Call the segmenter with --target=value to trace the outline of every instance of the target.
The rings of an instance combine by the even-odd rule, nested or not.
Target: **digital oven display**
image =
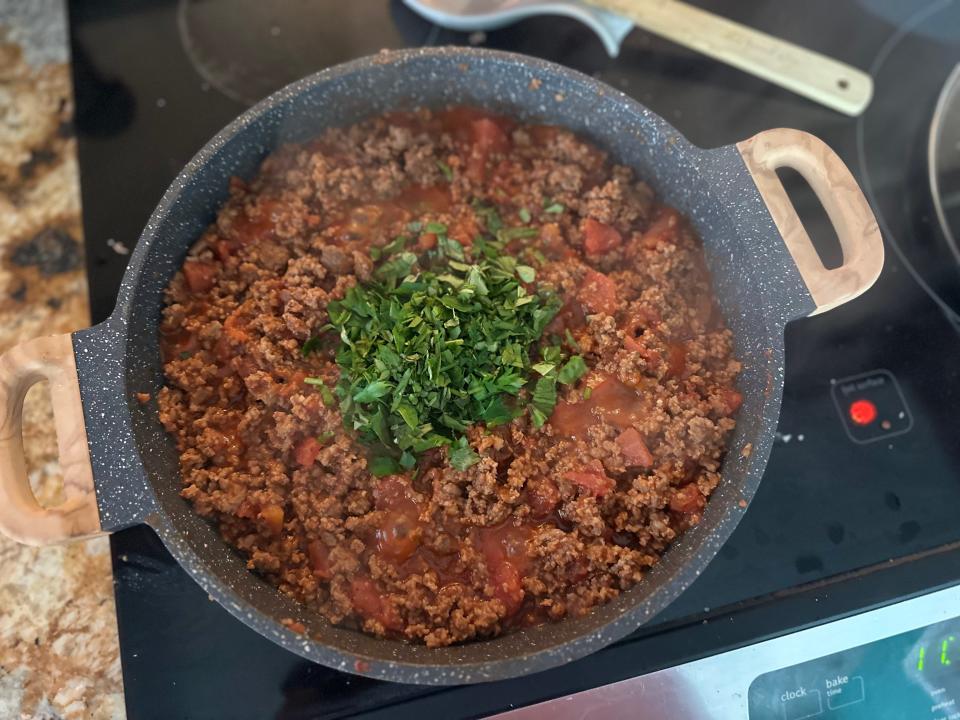
[[[749,720],[960,720],[960,619],[953,619],[760,675],[749,685]]]

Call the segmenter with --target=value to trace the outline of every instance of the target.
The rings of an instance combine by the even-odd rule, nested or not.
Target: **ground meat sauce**
[[[225,539],[248,558],[248,566],[333,623],[357,626],[370,633],[442,646],[500,634],[513,628],[580,615],[638,583],[672,541],[699,520],[707,499],[720,481],[719,468],[741,399],[733,384],[740,367],[712,294],[699,240],[678,212],[660,203],[629,168],[609,163],[603,152],[562,128],[521,124],[477,110],[458,108],[437,112],[396,113],[328,132],[310,143],[283,147],[265,160],[253,182],[232,179],[229,199],[169,285],[161,328],[166,386],[159,394],[160,418],[178,444],[185,497],[201,515],[215,519]],[[440,222],[468,250],[485,223],[476,201],[495,206],[504,225],[536,227],[538,234],[513,243],[509,250],[537,265],[536,284],[559,293],[563,305],[545,331],[576,347],[590,369],[574,384],[559,387],[559,400],[547,424],[535,429],[527,414],[494,430],[475,424],[465,432],[480,461],[459,472],[447,462],[447,447],[421,455],[417,471],[376,478],[368,470],[368,451],[345,429],[336,403],[304,377],[338,381],[335,336],[307,355],[302,348],[329,321],[326,306],[372,276],[378,251],[413,221]],[[417,251],[430,249],[432,237],[423,233]]]

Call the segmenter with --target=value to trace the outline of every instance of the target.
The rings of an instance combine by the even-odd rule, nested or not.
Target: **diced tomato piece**
[[[375,504],[377,510],[393,510],[400,509],[407,510],[416,515],[420,514],[410,496],[411,488],[408,480],[403,475],[388,475],[378,479],[373,491]]]
[[[381,605],[381,598],[374,582],[369,578],[360,576],[352,579],[350,585],[350,596],[355,610],[361,615],[365,617],[374,617],[380,613]]]
[[[589,399],[579,403],[558,402],[549,420],[552,427],[560,434],[576,437],[583,437],[589,428],[598,421],[598,416],[618,429],[625,430],[643,418],[647,408],[643,398],[632,388],[614,377],[607,376],[593,388]]]
[[[471,214],[463,214],[454,221],[449,230],[449,237],[457,241],[466,248],[472,246],[474,238],[479,234],[479,227],[475,217]]]
[[[577,254],[565,241],[563,231],[558,223],[545,223],[540,229],[540,241],[541,249],[546,257],[552,260],[559,260],[568,259],[576,256]]]
[[[574,298],[568,297],[564,302],[557,314],[551,321],[546,328],[548,333],[555,333],[560,334],[567,329],[576,330],[585,326],[586,321],[582,306],[579,301]]]
[[[487,155],[475,149],[468,156],[466,162],[466,169],[465,173],[468,178],[475,182],[480,183],[485,181],[486,177],[486,165]]]
[[[214,253],[220,261],[226,261],[233,253],[235,248],[231,241],[223,239],[218,239],[212,243],[212,248]]]
[[[686,368],[686,360],[687,352],[685,343],[674,343],[668,346],[667,367],[666,377],[678,378],[682,376]]]
[[[401,630],[402,622],[394,607],[385,601],[373,580],[365,576],[357,576],[350,581],[350,597],[356,612],[364,618],[379,621],[387,630]]]
[[[259,517],[270,532],[276,535],[283,531],[284,513],[283,508],[277,505],[267,505],[260,510]]]
[[[412,556],[419,546],[423,533],[423,529],[419,522],[418,516],[401,510],[387,512],[381,524],[376,531],[377,551],[389,557],[398,562],[403,562]]]
[[[669,503],[670,509],[676,512],[685,513],[696,513],[702,510],[706,502],[706,498],[700,493],[699,489],[695,483],[688,483],[675,491]]]
[[[235,240],[242,244],[259,241],[265,239],[273,232],[274,224],[271,216],[274,208],[277,203],[269,201],[261,201],[258,210],[258,215],[256,219],[250,218],[244,209],[237,213],[230,227],[230,233]]]
[[[317,577],[328,581],[332,576],[329,564],[329,550],[325,544],[317,539],[309,543],[307,547],[309,560],[312,572]]]
[[[476,107],[457,106],[436,112],[435,117],[441,131],[452,134],[459,141],[466,142],[472,138],[472,122],[477,119],[486,116],[483,111]]]
[[[587,255],[603,255],[620,246],[622,242],[622,236],[615,228],[588,217],[582,224],[582,230],[584,234],[584,247]]]
[[[550,478],[542,478],[541,480],[531,483],[529,491],[529,503],[535,517],[543,518],[553,512],[560,500],[560,496],[559,491],[555,483]]]
[[[509,560],[522,573],[527,567],[530,561],[527,543],[531,535],[531,531],[529,527],[522,525],[516,525],[508,521],[498,526],[480,529],[479,533],[481,549],[488,563],[495,564],[503,560]]]
[[[238,344],[245,342],[251,338],[246,329],[246,322],[239,308],[226,318],[223,324],[224,335],[231,341]]]
[[[728,415],[733,415],[741,406],[743,398],[741,393],[733,389],[727,389],[722,392],[722,396]]]
[[[606,275],[591,269],[587,271],[577,297],[589,313],[604,313],[612,315],[616,312],[617,304],[617,286],[615,281]]]
[[[494,565],[490,570],[490,578],[494,588],[494,596],[503,602],[508,616],[517,612],[521,607],[525,593],[522,586],[520,574],[515,566],[509,561],[505,560]]]
[[[307,374],[302,371],[298,370],[287,375],[278,392],[283,396],[288,398],[295,394],[302,392],[304,387],[304,380]]]
[[[424,251],[433,249],[437,244],[437,236],[433,233],[424,233],[420,235],[417,245],[419,249]]]
[[[317,439],[311,436],[303,439],[296,447],[294,453],[294,458],[297,464],[304,468],[311,467],[320,453],[322,446]]]
[[[615,440],[618,445],[624,458],[626,465],[636,467],[648,468],[652,466],[654,460],[652,455],[641,435],[635,428],[631,427],[623,431]]]
[[[592,405],[585,403],[569,403],[565,401],[559,401],[549,419],[549,423],[556,431],[562,435],[574,437],[582,437],[586,435],[587,431],[598,420],[591,410]]]
[[[506,153],[510,148],[510,141],[504,130],[493,120],[489,118],[478,118],[471,123],[471,127],[474,145],[484,154],[495,153]]]
[[[671,245],[676,244],[676,237],[680,223],[680,217],[678,212],[671,208],[664,208],[644,233],[640,241],[643,246],[649,249],[655,249],[662,245]]]
[[[216,269],[212,264],[201,261],[186,261],[183,266],[183,270],[186,282],[190,291],[194,293],[198,293],[207,291],[213,287],[216,275]]]
[[[479,547],[484,557],[491,583],[494,587],[494,596],[504,603],[507,614],[511,615],[518,611],[523,601],[522,573],[526,571],[530,561],[527,543],[531,533],[531,528],[505,523],[497,527],[480,529],[478,533]]]
[[[569,471],[564,474],[564,478],[578,486],[587,494],[600,498],[615,489],[615,481],[606,475],[602,467],[598,463],[586,466],[578,471]]]
[[[466,175],[476,182],[485,181],[487,160],[492,153],[505,153],[510,148],[510,141],[504,130],[493,120],[485,117],[481,117],[472,121],[470,125],[472,144],[466,163]]]
[[[659,353],[655,350],[647,346],[642,340],[626,335],[624,341],[624,345],[625,349],[636,353],[645,360],[648,367],[651,371],[654,371],[661,365],[662,359]]]
[[[613,376],[605,378],[599,385],[595,386],[588,402],[593,406],[606,422],[621,430],[625,430],[644,418],[647,408],[646,404],[636,390]]]

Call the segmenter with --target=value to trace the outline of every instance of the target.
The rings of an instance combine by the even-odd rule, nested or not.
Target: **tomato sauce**
[[[641,421],[647,412],[647,405],[642,395],[616,378],[608,375],[600,384],[593,388],[589,398],[578,403],[558,402],[549,422],[561,434],[578,438],[586,438],[587,430],[602,419],[620,430],[624,430]]]

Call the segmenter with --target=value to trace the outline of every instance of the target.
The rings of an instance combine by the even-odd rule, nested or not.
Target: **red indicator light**
[[[877,409],[874,403],[866,399],[858,399],[849,405],[849,415],[851,419],[855,424],[863,426],[868,425],[875,421],[877,417]]]

